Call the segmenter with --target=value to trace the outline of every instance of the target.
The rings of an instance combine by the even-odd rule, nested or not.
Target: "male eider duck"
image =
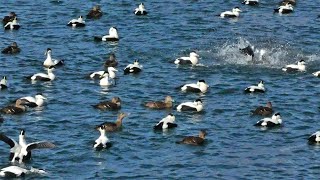
[[[106,69],[108,69],[107,73],[106,71],[97,71],[90,74],[89,77],[92,79],[100,79],[104,77],[103,75],[106,74],[108,74],[108,77],[112,78],[110,79],[114,79],[116,78],[116,74],[115,72],[119,71],[113,67],[109,67]]]
[[[314,133],[308,138],[308,142],[311,143],[320,143],[320,131],[318,131]]]
[[[280,126],[282,124],[282,120],[280,114],[281,113],[276,113],[270,118],[264,118],[259,121],[255,124],[255,126],[270,127]]]
[[[174,101],[171,96],[166,96],[164,101],[153,101],[147,102],[143,105],[146,107],[154,109],[162,109],[171,108],[173,104]]]
[[[4,75],[0,82],[0,90],[5,89],[7,89],[8,88],[7,77],[5,76]]]
[[[247,47],[243,48],[241,48],[239,49],[241,53],[245,54],[245,55],[253,57],[251,58],[253,59],[254,58],[254,54],[253,47],[249,45]]]
[[[82,16],[78,16],[80,17],[77,19],[73,19],[70,21],[69,22],[67,25],[67,26],[78,27],[85,27],[85,21],[84,21]]]
[[[242,4],[254,6],[259,4],[259,0],[244,0],[242,3]]]
[[[276,10],[275,8],[274,11],[276,13],[284,14],[288,14],[293,12],[293,6],[291,4],[287,3],[284,5],[279,6]]]
[[[52,55],[52,51],[51,48],[47,48],[47,50],[45,54],[46,56],[47,54],[47,57],[43,64],[44,67],[56,66],[55,67],[64,65],[64,61],[62,60],[53,59],[51,55]]]
[[[209,86],[210,85],[206,84],[205,80],[199,80],[196,84],[194,83],[190,84],[186,84],[180,87],[181,91],[186,92],[204,93],[208,91],[207,90]]]
[[[303,59],[301,60],[295,64],[286,65],[286,67],[282,68],[283,71],[288,72],[302,72],[306,71],[306,67],[305,63],[306,64],[304,60]]]
[[[98,139],[96,139],[94,144],[93,147],[96,151],[101,151],[99,150],[110,148],[112,145],[108,138],[107,139],[106,133],[106,129],[102,126],[96,126],[98,127],[94,128],[100,132],[100,135]]]
[[[177,124],[173,123],[175,122],[175,116],[171,113],[169,114],[164,118],[157,123],[154,127],[154,130],[161,130],[168,129],[172,128],[177,127]]]
[[[95,105],[91,105],[95,108],[102,110],[117,110],[121,109],[121,101],[119,97],[114,97],[110,100],[112,101],[103,101]]]
[[[271,102],[267,102],[266,106],[265,107],[261,106],[257,107],[255,110],[251,111],[253,115],[257,115],[268,116],[272,114],[273,110],[272,111],[272,106]]]
[[[205,137],[207,134],[205,130],[200,130],[199,135],[200,136],[190,136],[183,138],[183,140],[181,141],[176,142],[179,144],[199,145],[200,145],[204,144],[205,138]]]
[[[10,12],[8,16],[5,16],[2,20],[3,25],[5,25],[9,22],[13,21],[15,17],[16,17],[18,16],[14,13],[16,12]]]
[[[183,57],[177,58],[174,62],[175,64],[180,65],[188,65],[186,64],[196,65],[198,62],[199,55],[196,52],[192,51],[194,52],[190,52],[189,57]]]
[[[139,8],[136,8],[134,14],[137,15],[147,15],[147,12],[143,3],[139,3],[141,4],[137,7]]]
[[[103,12],[101,10],[100,6],[96,5],[98,6],[94,6],[86,16],[88,19],[96,19],[100,18],[103,14]]]
[[[99,77],[101,78],[99,82],[100,86],[108,86],[112,85],[112,83],[109,79],[109,73],[107,71],[103,71],[105,72]]]
[[[181,104],[177,106],[177,111],[181,112],[182,111],[194,111],[199,112],[203,110],[203,106],[202,101],[201,99],[198,99],[193,102],[189,102],[181,103]]]
[[[16,42],[13,42],[12,44],[1,51],[3,54],[15,54],[20,52],[21,51]]]
[[[257,86],[253,85],[248,87],[244,90],[246,94],[247,93],[256,93],[254,92],[264,93],[265,91],[264,82],[262,81],[260,81]]]
[[[120,113],[119,114],[117,120],[114,122],[105,122],[99,125],[98,127],[103,127],[103,129],[104,129],[108,132],[112,132],[120,130],[122,127],[122,122],[124,118],[125,117],[128,115],[122,112]]]
[[[27,174],[34,173],[42,174],[46,174],[46,172],[42,169],[38,169],[31,167],[31,169],[30,170],[16,166],[8,166],[10,167],[2,168],[0,171],[0,177],[12,178],[23,177]]]
[[[109,30],[109,34],[101,37],[97,36],[94,37],[94,40],[99,41],[119,41],[119,37],[117,28],[115,27],[111,27]]]
[[[0,112],[4,113],[5,114],[20,114],[26,111],[28,109],[23,105],[25,105],[22,100],[18,100],[20,99],[16,100],[15,104],[14,105],[10,105],[5,107],[1,109],[0,108]]]
[[[39,107],[43,105],[44,104],[44,100],[47,99],[40,93],[39,93],[35,95],[35,97],[28,96],[20,98],[19,98],[26,106],[33,107]]]
[[[4,27],[5,30],[18,30],[20,27],[19,22],[18,24],[17,19],[16,16],[13,20],[13,21],[7,23]]]
[[[9,159],[11,162],[15,162],[15,160],[19,161],[19,163],[21,163],[27,161],[31,159],[31,151],[35,149],[52,148],[53,148],[56,146],[50,142],[43,141],[37,142],[35,142],[27,144],[25,138],[25,131],[23,130],[21,130],[19,136],[19,143],[18,143],[14,140],[1,133],[0,136],[0,140],[6,143],[10,146],[10,155]]]
[[[114,54],[112,53],[111,53],[108,60],[105,61],[104,65],[106,68],[111,67],[116,67],[118,65],[118,61],[117,63],[116,58]]]
[[[27,79],[31,79],[33,81],[53,81],[55,79],[55,75],[53,74],[53,70],[56,69],[52,66],[50,66],[47,70],[47,74],[41,73],[37,73],[31,76],[27,77]]]
[[[125,69],[124,68],[124,73],[125,75],[130,73],[135,74],[141,72],[142,66],[143,65],[140,65],[138,60],[135,60],[133,64],[131,64],[127,65]]]
[[[315,75],[313,76],[320,77],[320,71],[317,71],[311,74]]]
[[[231,10],[233,11],[226,11],[220,14],[221,19],[222,18],[226,18],[224,17],[229,18],[235,18],[239,17],[241,11],[239,7],[236,7]]]

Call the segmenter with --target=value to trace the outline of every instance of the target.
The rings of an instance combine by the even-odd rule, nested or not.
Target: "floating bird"
[[[26,106],[33,107],[39,107],[43,105],[44,104],[44,100],[47,99],[40,93],[39,93],[35,95],[35,97],[28,96],[20,98],[19,98]]]
[[[37,73],[31,76],[27,77],[27,79],[31,79],[33,81],[53,81],[55,79],[55,75],[53,73],[54,68],[55,70],[54,66],[50,66],[47,70],[47,74],[41,73]]]
[[[117,120],[114,122],[105,122],[101,124],[98,126],[96,127],[102,127],[102,128],[106,130],[104,131],[111,132],[112,132],[120,130],[122,127],[122,122],[124,118],[125,117],[128,115],[122,112],[120,113],[119,114]]]
[[[254,6],[259,4],[259,0],[244,0],[242,3],[242,4]]]
[[[25,106],[24,105],[23,101],[18,99],[15,103],[14,105],[10,105],[5,107],[1,109],[0,108],[0,112],[4,113],[5,114],[20,114],[26,111],[27,110]]]
[[[117,110],[121,109],[121,101],[119,97],[114,97],[110,100],[112,101],[104,101],[97,103],[99,104],[93,105],[91,105],[95,108],[102,110]]]
[[[7,77],[5,76],[4,75],[0,82],[0,90],[5,89],[9,88],[8,87]]]
[[[139,8],[136,8],[134,14],[137,15],[147,15],[147,12],[143,3],[139,3],[141,4],[137,7]]]
[[[296,0],[282,0],[284,1],[280,2],[280,5],[292,4],[290,5],[294,6],[296,5]]]
[[[231,10],[233,11],[226,11],[221,13],[220,16],[220,17],[225,18],[225,17],[230,18],[234,18],[239,17],[241,11],[239,7],[236,7]]]
[[[270,118],[264,118],[259,121],[255,124],[255,126],[270,127],[280,126],[282,124],[282,120],[280,114],[281,113],[276,113]]]
[[[313,76],[320,77],[320,71],[317,71],[311,74],[315,75]]]
[[[20,27],[19,22],[18,24],[17,19],[15,16],[14,19],[10,22],[7,23],[4,27],[5,30],[18,30]]]
[[[106,68],[111,67],[116,67],[118,65],[118,61],[117,63],[116,58],[114,54],[112,53],[111,53],[108,60],[105,61],[104,65]]]
[[[203,106],[202,101],[201,99],[198,99],[193,102],[189,102],[181,103],[181,104],[177,106],[177,111],[181,112],[182,111],[194,111],[199,112],[203,110]]]
[[[208,86],[209,88],[208,84],[206,84],[205,80],[200,80],[195,84],[196,83],[190,84],[186,84],[180,87],[181,91],[188,92],[203,93],[207,92]]]
[[[142,68],[142,65],[139,64],[138,60],[135,60],[133,64],[131,64],[127,65],[125,69],[124,68],[124,73],[125,75],[131,73],[135,74],[141,72]]]
[[[105,71],[98,71],[94,72],[89,75],[91,79],[101,79],[101,75],[102,77],[106,72],[109,76],[107,77],[110,77],[112,79],[116,78],[116,76],[115,72],[119,71],[113,67],[108,67],[107,70],[108,68],[107,72]]]
[[[318,131],[314,133],[308,138],[308,142],[311,143],[320,143],[320,131]]]
[[[265,92],[264,82],[262,81],[260,81],[257,86],[253,85],[246,88],[245,91],[247,93],[252,93],[256,92],[263,93]]]
[[[171,108],[173,105],[174,100],[173,100],[171,96],[166,96],[164,101],[153,101],[147,102],[143,105],[146,107],[154,109],[160,109]]]
[[[171,113],[169,114],[164,118],[157,123],[154,127],[154,130],[159,130],[168,129],[172,128],[177,127],[177,124],[173,123],[175,122],[175,116]]]
[[[47,50],[45,54],[46,56],[47,54],[47,57],[43,64],[43,66],[48,67],[54,66],[55,67],[64,65],[64,60],[62,60],[52,59],[52,52],[51,48],[47,48]]]
[[[0,171],[0,177],[15,178],[19,177],[23,177],[27,174],[34,173],[42,174],[46,174],[46,172],[42,169],[38,169],[31,167],[31,169],[30,170],[16,166],[8,166],[10,167],[2,168]]]
[[[266,106],[265,107],[261,106],[257,107],[255,110],[251,111],[253,115],[257,115],[268,116],[272,114],[273,110],[272,111],[272,106],[271,102],[267,102]]]
[[[194,51],[190,52],[190,53],[189,57],[183,57],[177,58],[174,62],[175,64],[180,65],[188,65],[186,64],[196,65],[198,62],[199,55],[195,52]]]
[[[109,30],[109,34],[101,37],[97,36],[94,37],[94,40],[99,41],[119,41],[119,37],[117,28],[115,27],[111,27]]]
[[[99,77],[101,78],[99,83],[101,87],[102,86],[108,86],[112,85],[112,82],[109,81],[109,73],[107,71],[103,71],[105,72]]]
[[[287,72],[302,72],[306,71],[306,67],[305,63],[306,64],[304,60],[303,59],[301,60],[295,64],[286,65],[286,67],[281,69],[284,71]]]
[[[243,48],[241,48],[239,49],[241,53],[246,54],[244,55],[251,56],[253,60],[254,56],[253,46],[248,45],[247,47]]]
[[[293,12],[293,6],[291,4],[287,3],[284,5],[279,6],[276,10],[275,8],[274,11],[276,13],[284,14],[288,14]]]
[[[15,54],[20,52],[21,51],[16,42],[13,42],[12,44],[1,51],[3,54]]]
[[[95,150],[100,151],[100,150],[110,148],[112,145],[108,138],[107,139],[106,133],[106,129],[103,129],[105,128],[101,126],[97,126],[96,129],[97,130],[100,132],[100,136],[99,137],[95,142],[93,146],[94,149],[95,147]]]
[[[182,139],[184,140],[176,142],[179,144],[183,144],[196,145],[196,146],[204,144],[205,138],[205,137],[207,134],[205,130],[200,130],[199,135],[200,136],[189,136]]]
[[[103,12],[101,10],[100,6],[94,6],[89,12],[86,17],[89,19],[96,19],[100,18],[103,14]]]
[[[78,16],[80,17],[77,19],[72,19],[72,20],[68,22],[67,26],[78,27],[85,27],[85,21],[84,21],[82,16]]]
[[[3,25],[5,25],[9,22],[13,21],[17,16],[15,13],[16,12],[10,12],[8,16],[5,16],[2,20]]]

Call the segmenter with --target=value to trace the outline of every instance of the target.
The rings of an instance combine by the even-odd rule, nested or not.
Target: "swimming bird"
[[[159,130],[168,129],[172,128],[177,127],[177,124],[173,123],[175,122],[175,116],[171,113],[169,114],[164,118],[157,123],[154,127],[154,130]]]
[[[294,6],[296,5],[296,0],[284,0],[282,1],[281,1],[280,5],[292,4],[290,5]]]
[[[101,77],[103,74],[108,73],[110,78],[112,79],[116,78],[116,76],[115,72],[119,71],[113,67],[108,67],[107,70],[107,72],[105,71],[98,71],[94,72],[89,75],[91,79],[101,79]]]
[[[105,72],[99,77],[101,78],[99,83],[101,87],[102,86],[108,86],[112,85],[112,82],[109,81],[109,73],[107,71],[103,71]]]
[[[241,11],[239,7],[236,7],[231,10],[233,11],[226,11],[221,13],[220,16],[220,17],[225,18],[225,17],[230,18],[235,18],[239,17]]]
[[[101,37],[97,36],[94,37],[94,40],[99,41],[119,41],[119,37],[117,28],[115,27],[111,27],[109,30],[109,34]]]
[[[124,68],[124,73],[125,75],[131,73],[135,74],[141,72],[142,68],[142,65],[140,65],[138,60],[135,60],[133,64],[131,64],[127,65],[125,69]]]
[[[105,122],[99,125],[98,127],[102,127],[104,129],[108,132],[112,132],[120,130],[122,128],[122,124],[124,117],[125,117],[128,115],[122,112],[120,113],[119,114],[117,120],[114,122]]]
[[[0,90],[5,89],[7,89],[8,88],[7,77],[5,76],[4,75],[0,82]]]
[[[311,74],[315,75],[313,76],[320,77],[320,71],[317,71]]]
[[[52,52],[51,48],[47,48],[47,50],[45,54],[46,56],[47,54],[47,57],[43,64],[44,67],[49,67],[53,66],[55,67],[64,65],[64,60],[60,60],[54,59],[52,57]]]
[[[137,7],[139,8],[136,8],[134,14],[137,15],[147,15],[147,12],[145,8],[144,3],[139,3],[141,4]]]
[[[100,134],[99,138],[95,140],[95,142],[93,146],[93,149],[94,147],[96,151],[101,151],[99,150],[110,148],[112,145],[108,138],[107,139],[106,133],[106,129],[103,128],[105,127],[100,126],[96,126],[98,127],[94,128],[100,132]]]
[[[252,93],[256,92],[263,93],[265,92],[264,82],[262,81],[260,81],[257,86],[253,85],[248,87],[244,90],[246,93]]]
[[[14,19],[6,24],[4,27],[5,30],[18,30],[20,27],[19,23],[17,21],[17,17],[14,17]]]
[[[286,5],[282,5],[280,6],[276,9],[274,9],[274,12],[277,13],[284,14],[288,14],[293,12],[293,6],[291,4],[287,3],[284,4]]]
[[[43,73],[37,73],[31,76],[28,76],[27,79],[31,79],[33,81],[53,81],[55,79],[55,75],[53,73],[54,68],[55,70],[54,66],[50,66],[47,70],[47,74]]]
[[[207,90],[209,86],[210,85],[206,84],[205,80],[199,80],[196,84],[194,83],[190,84],[186,84],[180,87],[181,91],[186,92],[204,93],[208,91]]]
[[[20,52],[21,51],[16,42],[13,42],[12,44],[1,51],[3,54],[15,54]]]
[[[267,102],[266,106],[265,107],[261,106],[257,107],[255,110],[251,111],[253,115],[258,115],[267,116],[271,115],[273,111],[271,102]]]
[[[28,96],[20,98],[19,98],[26,106],[33,107],[39,107],[43,105],[44,104],[44,100],[47,99],[40,93],[39,93],[35,95],[35,97]]]
[[[117,110],[121,109],[121,99],[118,97],[114,97],[110,100],[112,101],[104,101],[97,103],[99,104],[93,105],[91,105],[95,108],[102,110]]]
[[[254,56],[253,46],[248,45],[247,47],[243,48],[241,48],[239,49],[241,53],[246,54],[244,55],[251,56],[253,60]]]
[[[118,63],[114,54],[112,53],[111,53],[108,60],[105,61],[104,65],[106,68],[111,67],[115,67],[119,64]]]
[[[242,4],[254,6],[259,4],[259,0],[244,0],[242,3]]]
[[[16,166],[8,166],[10,167],[2,168],[0,171],[0,177],[15,178],[19,177],[23,177],[27,174],[34,173],[42,174],[46,174],[46,172],[42,169],[38,169],[31,167],[31,169],[30,170]]]
[[[190,51],[189,57],[183,57],[177,58],[174,62],[175,64],[180,65],[188,65],[186,64],[196,65],[198,62],[199,55],[196,52],[192,51],[191,53]]]
[[[160,109],[171,108],[173,104],[174,101],[171,96],[166,96],[164,101],[153,101],[147,102],[143,105],[146,107],[154,109]]]
[[[320,131],[318,131],[314,133],[310,136],[309,135],[308,142],[311,143],[320,143]]]
[[[97,5],[93,7],[86,16],[88,19],[96,19],[100,18],[103,14],[102,10],[101,10],[100,6]]]
[[[177,111],[181,112],[182,111],[194,111],[199,112],[203,110],[203,106],[202,101],[201,99],[197,99],[193,102],[189,102],[181,103],[181,104],[177,106]]]
[[[8,16],[4,16],[4,18],[2,20],[3,25],[5,25],[9,22],[13,21],[15,17],[16,17],[18,16],[14,13],[16,12],[10,12]]]
[[[85,21],[83,20],[83,16],[79,16],[79,18],[77,19],[73,19],[68,22],[67,26],[78,27],[85,27]]]
[[[176,142],[179,144],[183,144],[196,145],[196,146],[204,144],[205,138],[205,137],[207,134],[205,130],[200,130],[199,135],[200,136],[190,136],[183,138],[183,140]]]
[[[282,124],[282,120],[280,114],[281,113],[276,113],[270,118],[264,118],[258,121],[254,126],[270,127],[280,126]]]
[[[304,60],[303,59],[299,61],[298,60],[297,64],[290,64],[285,66],[287,67],[282,68],[283,71],[288,72],[302,72],[306,71],[306,67],[305,63],[306,64]]]
[[[5,114],[12,114],[12,115],[16,114],[20,114],[26,111],[28,109],[23,105],[25,105],[22,100],[18,100],[20,99],[16,100],[15,104],[13,105],[9,105],[1,109],[0,108],[0,112],[4,113]]]

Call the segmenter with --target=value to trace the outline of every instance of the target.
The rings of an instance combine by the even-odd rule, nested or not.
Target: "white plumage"
[[[173,62],[176,64],[189,64],[196,65],[198,62],[199,55],[195,52],[191,52],[189,55],[189,57],[182,57],[178,58]]]
[[[293,72],[298,71],[302,72],[306,71],[306,67],[305,63],[306,64],[304,60],[300,60],[300,61],[296,63],[298,64],[292,64],[286,65],[286,67],[281,69],[284,71],[289,72]]]
[[[119,37],[117,29],[118,28],[112,27],[109,29],[109,34],[102,37],[102,41],[108,41],[108,39],[119,39]]]
[[[99,138],[95,140],[95,143],[93,147],[94,148],[97,150],[99,150],[110,147],[110,145],[111,145],[109,140],[106,135],[106,131],[102,126],[99,126],[95,128],[100,132],[100,134]]]
[[[54,70],[53,66],[49,67],[47,70],[47,74],[43,73],[39,73],[35,74],[30,77],[31,80],[35,81],[39,80],[40,81],[51,81],[55,79],[55,75],[53,74],[53,70]]]
[[[102,86],[109,86],[113,84],[109,81],[109,73],[107,72],[103,72],[105,73],[101,76],[103,78],[100,79],[100,83],[98,83]]]
[[[181,112],[182,111],[195,111],[199,112],[203,110],[203,105],[201,100],[199,99],[198,99],[193,102],[189,102],[181,103],[181,104],[177,106],[177,111]]]
[[[36,95],[35,96],[35,97],[28,96],[20,98],[18,99],[20,99],[27,103],[26,105],[28,105],[28,103],[31,104],[33,104],[37,106],[42,106],[44,104],[44,100],[46,99],[42,94],[38,94]]]
[[[45,171],[41,169],[37,169],[32,167],[31,168],[30,170],[26,169],[16,166],[8,166],[10,167],[2,168],[0,171],[0,177],[20,177],[26,175],[24,174],[35,173],[43,174],[47,173]]]
[[[47,57],[43,64],[45,67],[55,66],[62,65],[63,65],[64,61],[63,63],[63,60],[59,60],[55,59],[52,58],[52,50],[49,48],[47,48],[47,50],[45,54],[46,56],[47,54]]]
[[[80,17],[77,19],[73,19],[70,21],[69,21],[67,25],[69,26],[76,27],[84,27],[85,25],[85,21],[84,21],[82,16],[78,16]]]
[[[250,93],[255,92],[259,92],[264,93],[265,91],[264,83],[265,82],[261,81],[257,84],[259,85],[254,85],[250,86],[245,89],[245,92]]]
[[[181,90],[185,92],[200,92],[204,93],[207,92],[208,87],[209,87],[204,80],[199,80],[196,84],[194,83],[190,84],[186,84],[181,87]]]
[[[228,17],[232,18],[235,17],[239,17],[241,11],[239,7],[236,7],[231,10],[233,11],[226,11],[221,13],[220,16],[221,17],[223,18]]]
[[[282,123],[282,119],[281,118],[280,113],[276,113],[270,118],[264,118],[259,121],[254,125],[256,126],[271,127],[273,127],[279,125],[283,124]]]

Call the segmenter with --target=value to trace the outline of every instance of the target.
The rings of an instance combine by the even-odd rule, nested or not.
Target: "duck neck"
[[[122,125],[122,123],[124,116],[119,116],[115,123],[116,123],[117,127],[121,127]]]

